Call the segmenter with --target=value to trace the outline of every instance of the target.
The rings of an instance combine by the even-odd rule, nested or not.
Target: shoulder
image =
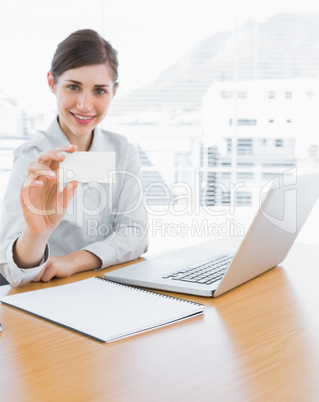
[[[11,175],[11,178],[18,179],[16,178],[20,177],[24,178],[27,172],[27,168],[30,162],[35,161],[39,153],[47,149],[50,149],[50,144],[45,136],[43,132],[37,132],[34,138],[21,144],[18,148],[16,148],[13,154],[13,163]]]
[[[115,151],[118,155],[119,154],[123,156],[126,155],[128,156],[133,154],[137,154],[137,150],[136,146],[131,143],[126,136],[113,132],[102,129],[100,131],[106,149]]]
[[[54,118],[49,127],[45,130],[38,130],[34,135],[32,139],[24,143],[19,147],[15,150],[15,156],[17,157],[21,155],[31,155],[32,157],[37,156],[38,153],[60,147],[58,146],[66,145],[67,141],[66,137],[59,125],[57,118]]]
[[[135,145],[130,142],[126,136],[109,131],[101,129],[100,134],[103,144],[104,144],[103,149],[109,151],[114,151],[116,154],[116,165],[118,170],[128,170],[135,171],[140,168],[140,161],[138,151]]]
[[[105,130],[100,128],[100,132],[102,137],[105,142],[109,146],[116,148],[123,147],[128,147],[130,143],[129,142],[126,136],[110,131]]]
[[[16,158],[20,156],[27,156],[29,155],[33,157],[37,155],[37,154],[46,150],[49,150],[51,147],[50,143],[44,131],[37,131],[33,139],[27,141],[21,144],[14,152],[14,157]]]

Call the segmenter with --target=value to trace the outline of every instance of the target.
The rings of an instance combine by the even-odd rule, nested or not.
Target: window
[[[45,78],[56,44],[72,31],[84,27],[93,28],[110,40],[119,53],[120,67],[120,87],[102,127],[127,136],[137,147],[141,158],[144,186],[156,181],[169,188],[174,182],[181,181],[193,186],[194,169],[201,167],[199,187],[205,187],[221,180],[225,185],[236,179],[239,165],[245,162],[253,165],[241,166],[240,176],[254,187],[285,170],[284,164],[297,165],[305,156],[299,156],[296,144],[291,141],[294,122],[298,123],[294,110],[303,110],[303,118],[314,130],[299,130],[306,149],[317,144],[319,140],[309,132],[319,132],[318,124],[311,100],[316,98],[316,76],[319,70],[319,59],[313,56],[319,42],[319,2],[302,1],[290,2],[279,0],[261,8],[259,3],[245,0],[232,0],[225,2],[214,0],[200,0],[193,2],[162,0],[159,5],[145,0],[121,1],[91,0],[89,9],[86,2],[54,0],[2,0],[0,35],[1,54],[10,56],[1,63],[0,88],[0,201],[3,196],[12,165],[12,151],[23,141],[33,136],[36,129],[46,129],[55,113],[54,97],[48,91]],[[221,194],[210,198],[209,203],[226,205],[231,198]],[[258,187],[248,194],[242,194],[240,203],[253,202]],[[22,60],[32,60],[23,64],[23,75],[19,69]],[[275,131],[280,127],[285,133]],[[305,98],[309,100],[304,108]]]
[[[237,119],[237,125],[240,126],[256,126],[257,124],[257,120],[255,119]],[[233,125],[233,119],[230,119],[230,125]]]
[[[227,91],[222,91],[220,95],[221,95],[221,98],[228,99],[232,99],[233,97],[233,92]]]
[[[246,206],[251,204],[252,200],[252,196],[251,192],[245,191],[238,191],[236,194],[236,201],[237,205]]]
[[[254,173],[252,172],[238,172],[237,175],[237,179],[240,180],[253,180],[254,178]]]
[[[247,92],[241,91],[237,93],[237,98],[240,99],[246,99],[247,97]]]
[[[237,153],[240,155],[252,154],[253,152],[252,148],[253,142],[253,140],[251,139],[238,139],[237,144]]]
[[[252,150],[253,144],[253,140],[251,139],[238,139],[237,142],[237,153],[240,155],[252,154],[253,152],[253,148]],[[227,138],[227,150],[228,154],[231,154],[233,149],[233,142],[236,142],[231,138]],[[239,165],[243,166],[241,161]],[[251,164],[249,164],[245,166],[251,166]]]

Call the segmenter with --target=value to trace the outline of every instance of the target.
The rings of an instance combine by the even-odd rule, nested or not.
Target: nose
[[[90,93],[83,91],[78,95],[77,102],[77,107],[79,110],[80,111],[84,113],[87,112],[91,111],[93,106],[92,99]]]

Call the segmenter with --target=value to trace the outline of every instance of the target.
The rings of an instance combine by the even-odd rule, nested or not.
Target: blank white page
[[[178,298],[170,297],[162,294],[108,281],[99,277],[95,277],[69,284],[7,296],[1,299],[2,303],[13,306],[79,332],[103,342],[109,342],[165,325],[203,313],[204,306],[199,304]]]

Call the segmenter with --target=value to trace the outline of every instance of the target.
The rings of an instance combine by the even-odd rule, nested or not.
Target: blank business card
[[[60,162],[59,172],[60,182],[65,183],[75,180],[82,183],[96,182],[103,183],[115,182],[115,174],[110,174],[110,172],[114,172],[116,168],[116,157],[115,152],[73,152],[75,153],[62,152],[65,156],[64,161]]]

